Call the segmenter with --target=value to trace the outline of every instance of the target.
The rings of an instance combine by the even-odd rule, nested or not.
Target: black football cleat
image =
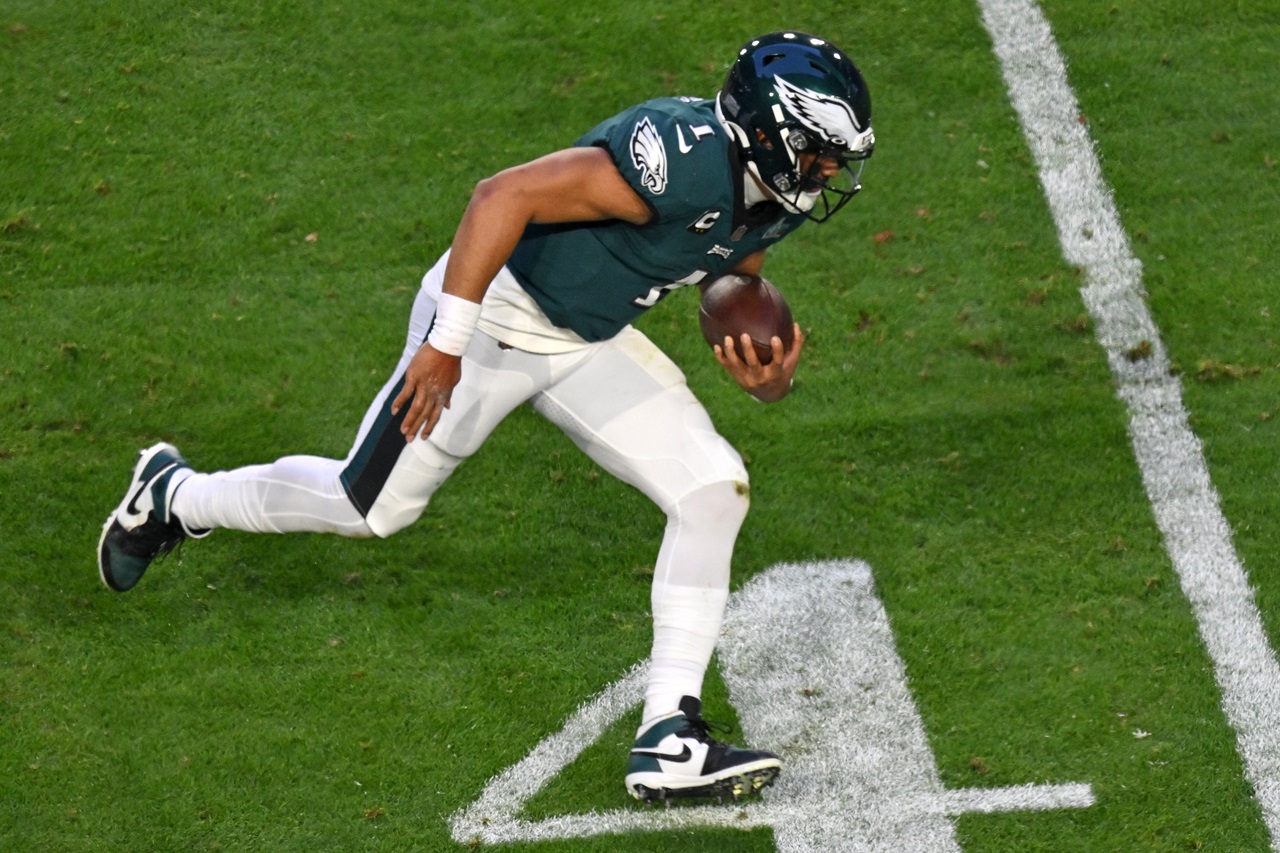
[[[721,743],[709,735],[710,726],[701,719],[701,702],[698,698],[686,696],[681,700],[678,712],[659,718],[640,731],[630,754],[625,784],[632,795],[647,802],[668,802],[674,799],[736,799],[742,796],[755,794],[774,781],[782,767],[778,756],[767,751],[749,750]]]
[[[169,553],[189,534],[169,510],[169,485],[174,474],[180,470],[189,470],[185,460],[171,444],[159,443],[143,451],[133,473],[133,478],[124,498],[104,523],[98,549],[98,562],[100,577],[104,584],[115,591],[126,591],[135,586],[151,563]]]

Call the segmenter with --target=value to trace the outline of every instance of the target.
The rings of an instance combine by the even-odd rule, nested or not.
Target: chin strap
[[[757,165],[752,158],[748,135],[745,130],[724,115],[719,97],[716,97],[714,107],[716,116],[730,137],[738,145],[740,161],[744,164],[743,177],[743,202],[748,208],[767,201],[775,201],[773,197],[763,189],[764,182],[759,173]]]
[[[756,164],[751,161],[747,161],[743,172],[744,204],[749,207],[768,201],[774,201],[770,194],[763,189]]]

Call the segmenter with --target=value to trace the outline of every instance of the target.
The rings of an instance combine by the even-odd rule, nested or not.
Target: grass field
[[[206,471],[304,453],[344,456],[366,405],[396,361],[418,278],[446,246],[476,180],[569,142],[600,119],[652,95],[711,95],[746,37],[790,26],[824,34],[856,56],[873,92],[878,145],[860,197],[830,224],[804,229],[773,251],[765,273],[782,287],[810,339],[794,395],[776,406],[757,406],[724,376],[697,334],[692,292],[669,298],[640,324],[679,364],[752,473],[753,506],[735,553],[735,586],[780,562],[856,558],[871,564],[943,782],[954,789],[1086,781],[1097,798],[1091,808],[957,817],[964,851],[1260,851],[1275,849],[1243,768],[1213,669],[1151,512],[1106,360],[1066,260],[975,3],[933,0],[906,5],[778,3],[356,3],[12,0],[0,12],[0,769],[0,851],[454,851],[448,818],[649,651],[648,582],[664,519],[644,498],[602,474],[550,425],[520,411],[446,484],[418,525],[384,542],[218,533],[159,566],[127,596],[101,587],[92,557],[102,521],[121,496],[136,450],[163,438]],[[1280,299],[1280,136],[1280,3],[1043,2],[1149,291],[1149,301],[1273,646],[1280,642]],[[620,782],[635,711],[527,806],[530,817],[636,808]],[[515,845],[537,851],[775,851],[771,831],[687,830]],[[724,683],[714,674],[705,691],[709,717],[735,718]]]

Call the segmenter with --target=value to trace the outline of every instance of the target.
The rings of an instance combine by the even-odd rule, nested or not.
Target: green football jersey
[[[743,199],[743,172],[736,145],[716,117],[712,100],[664,97],[637,105],[596,126],[574,144],[578,146],[599,146],[610,152],[621,174],[652,210],[652,220],[641,227],[615,219],[599,222],[528,226],[507,265],[552,322],[592,341],[610,338],[676,287],[710,281],[726,273],[752,253],[776,243],[806,220],[803,214],[790,214],[773,201],[746,208]]]

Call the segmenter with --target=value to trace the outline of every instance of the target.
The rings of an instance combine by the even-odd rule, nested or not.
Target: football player
[[[434,492],[510,411],[524,402],[557,425],[596,463],[651,498],[668,516],[652,583],[653,646],[642,722],[624,780],[630,793],[646,800],[749,794],[772,782],[781,767],[776,754],[718,743],[701,717],[700,693],[727,603],[732,549],[748,507],[748,478],[740,456],[715,429],[678,368],[630,323],[679,286],[706,284],[729,272],[759,274],[767,249],[809,220],[826,221],[858,192],[860,171],[874,144],[869,93],[849,56],[821,37],[779,31],[743,45],[716,99],[659,98],[626,110],[585,133],[573,146],[501,172],[478,183],[448,252],[426,273],[411,312],[403,357],[367,411],[345,460],[298,456],[218,473],[196,473],[171,444],[144,449],[125,497],[105,522],[97,556],[102,581],[116,591],[131,589],[153,561],[185,538],[204,536],[217,527],[260,532],[306,531],[387,537],[418,519]],[[774,336],[772,360],[763,365],[745,340],[741,358],[728,337],[714,354],[735,382],[760,401],[773,402],[788,394],[805,340],[797,324],[789,350]]]

